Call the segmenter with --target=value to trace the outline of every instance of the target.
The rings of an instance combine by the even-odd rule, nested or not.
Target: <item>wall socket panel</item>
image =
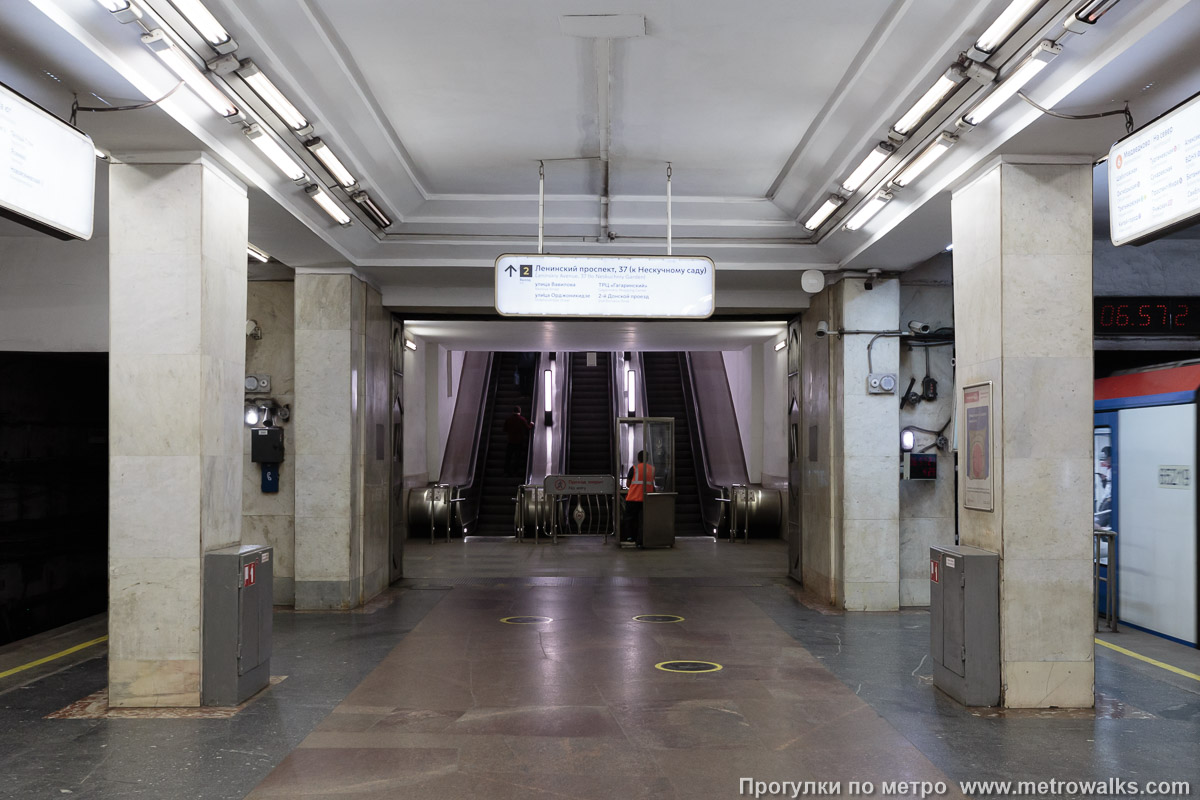
[[[269,375],[256,374],[254,375],[247,375],[245,379],[244,386],[245,391],[249,393],[269,393],[271,390],[271,379]]]
[[[897,386],[897,376],[893,373],[870,373],[867,378],[867,389],[869,394],[895,394]]]

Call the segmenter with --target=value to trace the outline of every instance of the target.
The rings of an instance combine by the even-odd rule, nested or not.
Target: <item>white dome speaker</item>
[[[804,291],[810,294],[818,294],[825,286],[825,278],[824,274],[821,270],[811,269],[802,273],[801,280],[801,286]]]

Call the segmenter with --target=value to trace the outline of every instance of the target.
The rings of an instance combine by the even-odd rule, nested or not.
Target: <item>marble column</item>
[[[197,706],[200,701],[202,553],[240,541],[241,529],[242,384],[245,356],[247,200],[246,188],[205,155],[174,153],[123,157],[110,167],[110,273],[109,704],[115,706]]]
[[[966,508],[960,498],[960,542],[1001,554],[1000,615],[1003,704],[1008,707],[1093,706],[1093,622],[1091,571],[1092,413],[1093,349],[1091,333],[1092,278],[1091,159],[1069,163],[1005,156],[954,193],[952,210],[954,241],[954,296],[957,364],[956,379],[960,452],[963,433],[963,386],[991,381],[993,398],[992,461],[994,511]]]
[[[896,337],[864,333],[845,335],[834,341],[831,362],[835,380],[840,384],[841,426],[840,501],[841,523],[841,605],[848,610],[896,610],[899,606],[899,565],[898,394],[874,394],[868,388],[868,373],[898,373],[899,341]],[[874,280],[872,289],[866,289],[864,280],[851,278],[840,282],[841,329],[849,331],[896,331],[899,324],[899,282],[895,280]]]
[[[390,325],[378,291],[347,271],[326,273],[300,270],[295,279],[295,460],[295,604],[300,609],[349,608],[359,605],[384,588],[387,582],[389,506],[388,495],[390,436],[388,396]]]

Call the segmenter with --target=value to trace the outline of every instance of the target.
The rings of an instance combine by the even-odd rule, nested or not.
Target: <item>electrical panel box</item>
[[[999,704],[1001,691],[999,624],[999,554],[968,546],[935,546],[930,548],[930,634],[931,656],[934,666],[934,685],[966,706],[995,706]]]
[[[272,640],[273,582],[273,548],[263,545],[241,545],[214,550],[205,554],[204,567],[202,658],[202,704],[206,706],[236,706],[269,685]]]
[[[284,462],[284,433],[282,428],[275,427],[251,428],[251,462],[256,463],[278,464]]]

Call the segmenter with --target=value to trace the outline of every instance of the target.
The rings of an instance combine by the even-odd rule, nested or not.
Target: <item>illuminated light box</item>
[[[62,239],[90,239],[93,231],[95,183],[95,148],[90,137],[0,83],[0,215]]]
[[[715,266],[710,258],[697,256],[521,255],[506,254],[498,257],[495,264],[496,310],[506,316],[669,318],[707,318],[714,312]]]
[[[1110,236],[1114,245],[1141,244],[1195,223],[1200,215],[1200,95],[1195,95],[1137,131],[1116,142],[1110,150],[1107,162],[1109,190]]]

